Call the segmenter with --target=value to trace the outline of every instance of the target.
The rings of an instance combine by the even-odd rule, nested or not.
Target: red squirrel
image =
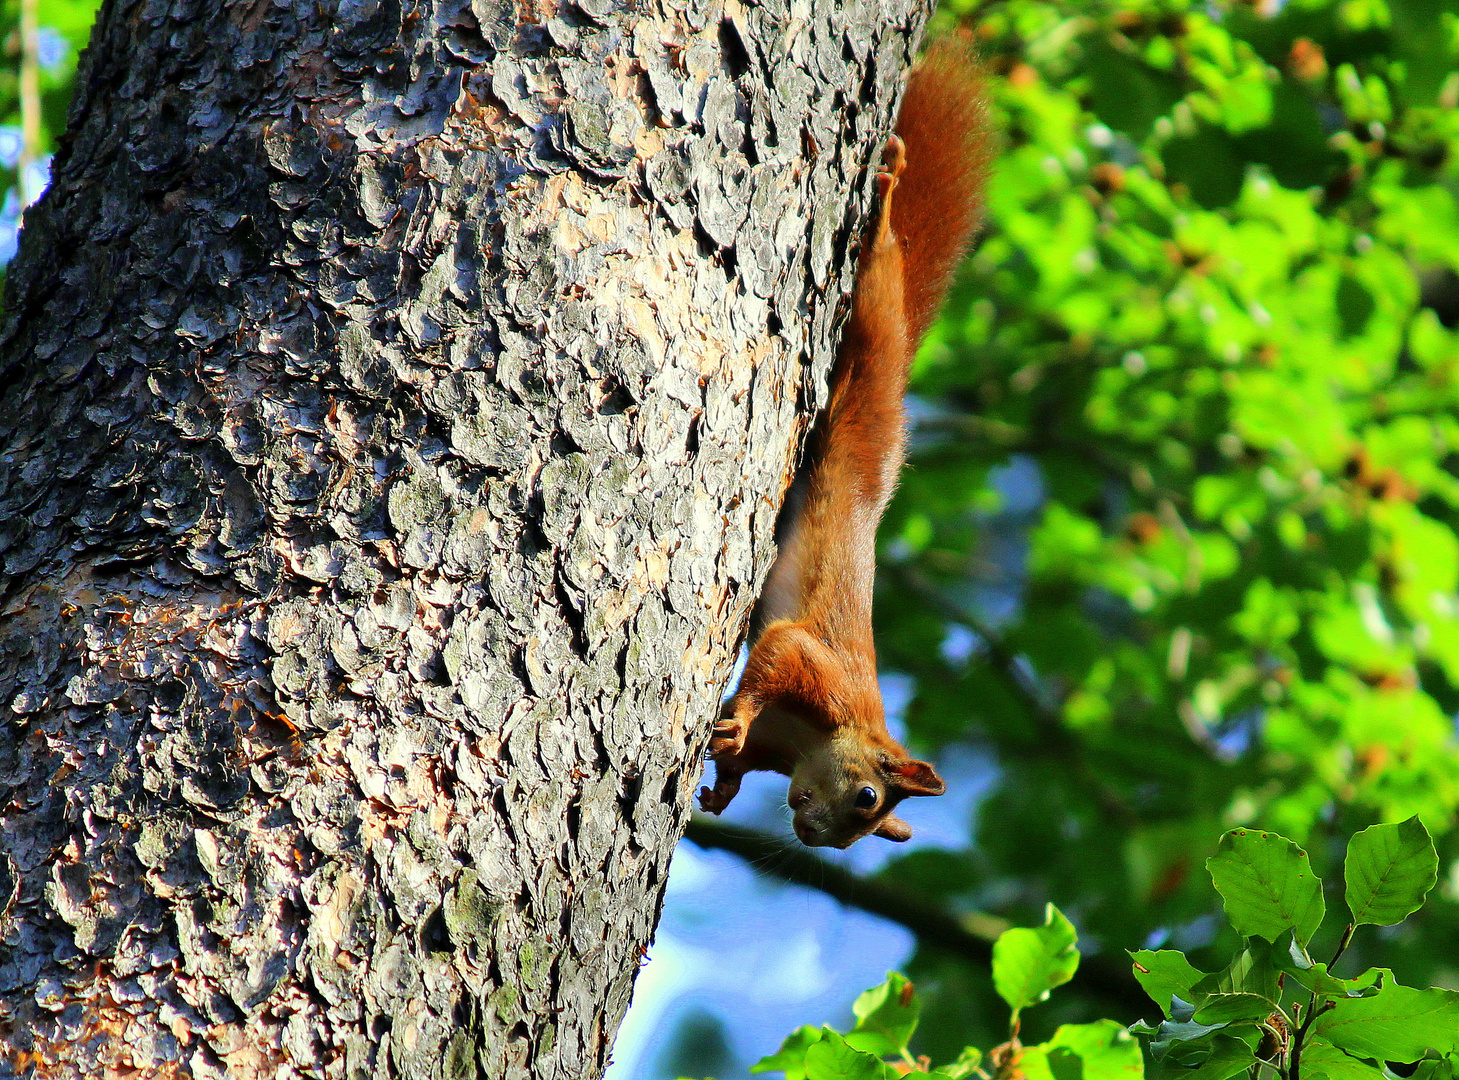
[[[950,280],[979,220],[986,128],[979,75],[962,39],[948,36],[935,43],[911,73],[896,127],[877,175],[879,208],[862,247],[850,316],[831,377],[829,405],[816,430],[807,468],[791,497],[801,505],[783,516],[779,551],[753,620],[752,647],[738,690],[727,702],[708,745],[717,770],[714,787],[700,789],[700,808],[718,814],[733,800],[745,771],[772,770],[790,776],[788,795],[795,833],[805,845],[844,848],[869,833],[899,842],[911,838],[911,827],[892,812],[905,797],[942,795],[945,785],[931,764],[913,759],[886,731],[871,625],[876,529],[895,487],[905,456],[904,394],[909,364],[945,296]]]

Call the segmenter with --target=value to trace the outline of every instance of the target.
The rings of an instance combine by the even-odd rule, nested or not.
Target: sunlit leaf
[[[1079,955],[1075,945],[1077,936],[1073,926],[1053,905],[1048,904],[1044,926],[1033,928],[1016,928],[1004,932],[995,943],[993,953],[993,979],[997,991],[1015,1013],[1029,1005],[1044,1000],[1051,990],[1072,978],[1079,964]]]
[[[920,1007],[911,983],[901,973],[889,972],[886,982],[859,995],[852,1007],[858,1023],[846,1037],[847,1043],[856,1049],[882,1056],[904,1053],[917,1025]]]
[[[1123,1026],[1111,1019],[1092,1023],[1059,1026],[1051,1040],[1027,1049],[1024,1067],[1028,1080],[1045,1080],[1071,1074],[1090,1080],[1133,1080],[1143,1076],[1143,1056],[1138,1042]]]
[[[1135,978],[1166,1015],[1170,1017],[1171,999],[1176,998],[1191,1002],[1195,996],[1193,988],[1206,975],[1192,966],[1182,953],[1171,950],[1152,951],[1142,950],[1130,953],[1134,966]]]
[[[854,1049],[838,1034],[828,1030],[820,1040],[808,1047],[805,1053],[805,1080],[894,1080],[899,1074],[875,1055]]]
[[[1436,881],[1438,861],[1431,837],[1416,815],[1401,823],[1374,825],[1356,834],[1349,842],[1345,863],[1346,901],[1356,924],[1390,925],[1400,922],[1423,905],[1425,897]]]
[[[1311,1031],[1349,1053],[1385,1060],[1408,1062],[1416,1061],[1428,1050],[1449,1053],[1459,1052],[1459,992],[1435,988],[1424,990],[1410,988],[1388,981],[1380,993],[1371,997],[1336,999],[1329,1010],[1317,1015]]]
[[[779,1050],[774,1054],[766,1056],[750,1067],[751,1072],[784,1071],[787,1080],[805,1080],[806,1054],[810,1047],[819,1042],[830,1032],[830,1028],[819,1028],[806,1025],[799,1027],[784,1040]]]
[[[1313,873],[1306,853],[1297,845],[1277,834],[1238,828],[1223,835],[1218,853],[1206,862],[1217,890],[1221,893],[1229,919],[1240,933],[1272,941],[1290,929],[1304,945],[1322,923],[1324,909],[1321,883]]]

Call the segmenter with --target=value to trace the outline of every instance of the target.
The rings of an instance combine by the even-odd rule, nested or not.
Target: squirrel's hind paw
[[[895,134],[888,139],[883,156],[883,162],[879,168],[876,176],[879,204],[875,242],[879,245],[885,242],[890,233],[891,207],[892,196],[901,174],[906,169],[906,153],[904,141]]]
[[[890,174],[893,180],[899,177],[906,167],[906,147],[904,141],[897,135],[893,134],[888,139],[883,152],[883,164],[878,172]]]

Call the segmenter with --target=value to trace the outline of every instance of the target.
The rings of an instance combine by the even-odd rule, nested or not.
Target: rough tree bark
[[[0,334],[0,780],[4,795],[0,871],[0,1073],[46,1076],[594,1077],[601,1072],[657,916],[669,857],[683,829],[708,727],[769,551],[774,514],[832,356],[874,162],[926,12],[920,0],[841,4],[455,0],[114,0],[103,6],[50,192],[27,217]]]

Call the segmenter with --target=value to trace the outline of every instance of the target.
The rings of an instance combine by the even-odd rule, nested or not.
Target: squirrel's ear
[[[895,842],[904,842],[910,839],[912,835],[912,829],[905,821],[894,815],[889,814],[881,820],[873,835]]]
[[[946,785],[930,763],[909,759],[888,761],[884,767],[889,775],[890,783],[904,795],[911,796],[936,796],[944,793]]]

